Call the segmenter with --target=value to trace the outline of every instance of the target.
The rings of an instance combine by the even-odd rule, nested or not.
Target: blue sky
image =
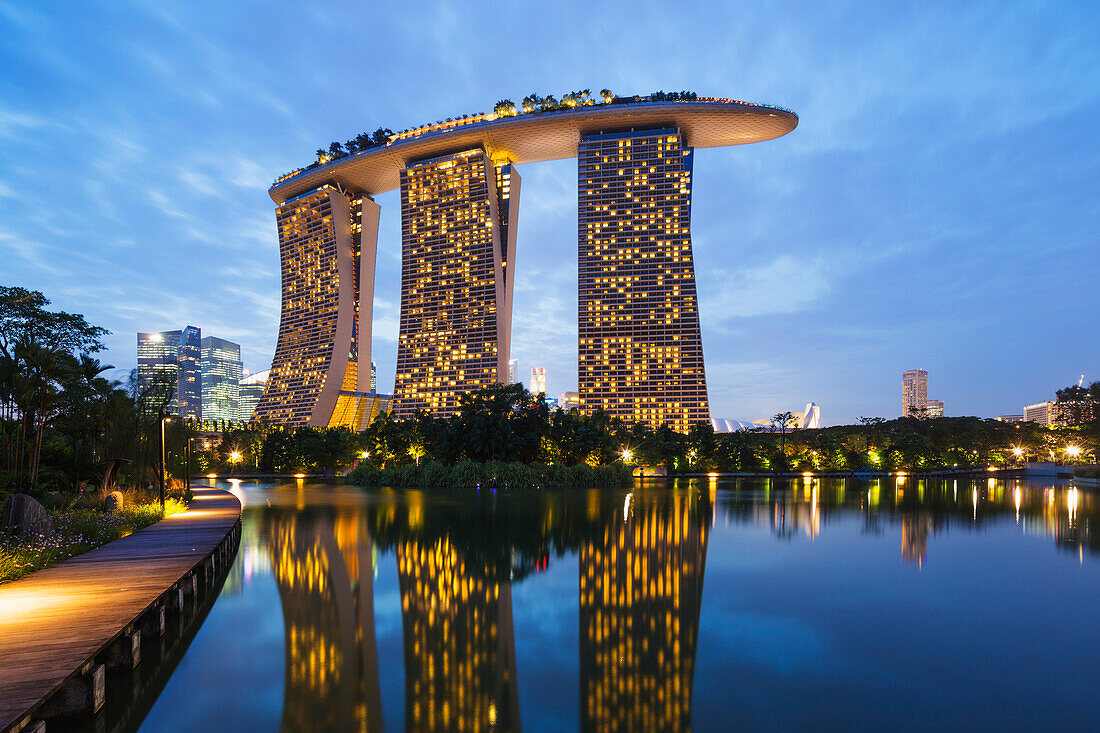
[[[1093,3],[769,3],[389,3],[12,3],[0,2],[0,282],[43,290],[61,309],[79,312],[112,331],[106,360],[128,370],[134,365],[135,332],[199,325],[204,333],[242,342],[246,367],[257,370],[269,365],[278,325],[279,275],[273,206],[265,191],[275,177],[311,160],[314,149],[383,126],[396,130],[466,113],[489,111],[500,98],[606,87],[622,94],[681,89],[786,106],[800,113],[799,129],[772,143],[699,151],[694,162],[693,240],[712,415],[752,420],[816,400],[828,425],[900,413],[900,374],[906,368],[928,369],[930,396],[945,400],[948,415],[1017,413],[1078,378],[1100,379],[1100,143],[1100,7]],[[534,364],[546,366],[550,394],[576,388],[576,169],[573,160],[523,166],[512,355],[525,375]],[[383,196],[373,346],[382,391],[392,389],[397,335],[400,238],[397,194]]]

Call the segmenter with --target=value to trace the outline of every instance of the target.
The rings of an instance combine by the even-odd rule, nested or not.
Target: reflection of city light
[[[976,509],[978,501],[978,492],[976,486],[972,492],[972,497],[973,513],[972,517],[973,521],[976,521]]]
[[[1017,525],[1019,522],[1019,515],[1021,504],[1022,493],[1020,488],[1018,486],[1014,492],[1014,497],[1016,513],[1016,517]]]
[[[631,503],[632,497],[632,492],[627,494],[624,500],[623,513],[624,522],[628,519],[629,511]]]
[[[1075,523],[1078,505],[1078,492],[1077,488],[1072,488],[1067,493],[1067,506],[1069,513],[1069,520],[1071,525]]]
[[[209,473],[208,475],[207,473],[207,478],[211,478],[212,479],[217,478],[217,474],[215,473]]]

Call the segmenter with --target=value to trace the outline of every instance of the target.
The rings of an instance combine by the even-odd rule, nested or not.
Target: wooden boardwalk
[[[36,573],[24,579],[0,586],[0,730],[17,729],[28,719],[25,714],[36,709],[73,676],[77,674],[150,611],[163,605],[163,596],[218,551],[224,551],[224,542],[237,526],[242,506],[236,497],[225,491],[197,487],[189,509],[129,536]]]

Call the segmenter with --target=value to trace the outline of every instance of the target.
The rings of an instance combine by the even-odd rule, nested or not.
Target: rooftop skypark
[[[543,96],[533,93],[523,98],[519,105],[508,99],[499,100],[491,113],[467,114],[395,133],[390,129],[381,127],[370,133],[362,133],[344,142],[334,141],[326,148],[316,149],[316,160],[308,165],[285,174],[275,180],[273,188],[303,173],[352,156],[360,155],[404,141],[511,117],[575,111],[579,108],[619,105],[640,105],[658,103],[697,103],[724,104],[777,110],[788,114],[797,120],[795,113],[785,108],[726,98],[700,97],[694,92],[688,91],[669,92],[657,91],[647,95],[618,96],[607,89],[602,89],[597,97],[586,89],[567,93],[558,98],[551,95]]]

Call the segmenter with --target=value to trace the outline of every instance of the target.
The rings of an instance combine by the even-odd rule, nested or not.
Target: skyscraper
[[[282,268],[282,311],[277,344],[268,384],[254,417],[259,421],[319,427],[345,425],[358,431],[382,407],[370,388],[370,370],[357,368],[370,362],[370,334],[379,207],[369,196],[326,183],[286,201],[276,210]]]
[[[544,367],[533,367],[531,371],[530,391],[532,395],[546,394],[546,371]]]
[[[513,164],[580,157],[580,400],[585,409],[605,408],[615,416],[684,428],[709,418],[690,238],[692,150],[773,140],[795,129],[798,115],[783,108],[722,98],[661,94],[581,100],[527,114],[505,105],[492,113],[425,125],[332,154],[278,178],[268,191],[276,205],[283,275],[283,308],[270,385],[256,413],[257,420],[284,424],[355,425],[371,393],[355,366],[369,360],[369,339],[378,209],[369,196],[401,189],[402,223],[401,318],[395,386],[395,417],[407,417],[420,408],[441,416],[452,413],[463,393],[507,378],[520,178]]]
[[[203,418],[202,401],[201,331],[198,327],[188,326],[180,332],[178,352],[178,363],[179,367],[177,388],[178,394],[178,407],[177,414],[186,419],[200,420]]]
[[[603,409],[614,417],[685,431],[695,422],[710,420],[690,236],[692,149],[685,146],[679,130],[666,128],[583,136],[579,148],[579,379],[582,410]]]
[[[928,400],[927,383],[928,377],[927,370],[917,369],[903,372],[902,391],[902,416],[908,416],[912,413],[922,414]]]
[[[137,337],[137,382],[144,409],[155,414],[161,407],[166,414],[178,414],[179,351],[181,330],[160,332],[138,332]]]
[[[262,397],[269,375],[269,369],[245,376],[241,379],[238,390],[239,396],[239,406],[238,413],[240,421],[250,422]]]
[[[374,361],[370,361],[370,391],[376,393],[377,393],[377,367]]]
[[[401,171],[402,233],[402,271],[401,310],[393,414],[397,418],[409,417],[418,409],[446,416],[456,410],[463,393],[506,379],[510,340],[512,276],[520,178],[509,164],[496,166],[484,149],[474,149],[415,162]]]
[[[516,384],[518,380],[518,359],[510,359],[508,362],[508,384]]]
[[[190,419],[201,419],[201,366],[200,349],[201,331],[198,327],[188,326],[184,329],[160,332],[138,332],[137,337],[137,379],[139,391],[145,395],[143,399],[144,410],[157,413],[163,406],[164,414],[177,415]]]
[[[206,337],[201,340],[202,385],[202,419],[218,421],[237,421],[249,418],[242,418],[240,407],[240,382],[242,374],[242,364],[240,358],[240,345],[217,337]]]

